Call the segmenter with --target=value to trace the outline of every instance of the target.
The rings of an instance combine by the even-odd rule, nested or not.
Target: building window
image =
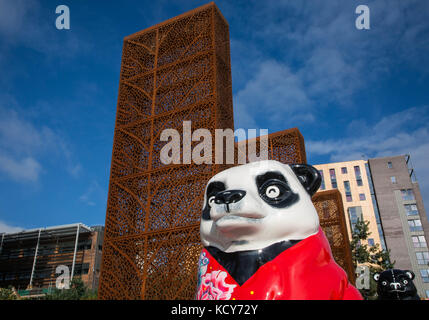
[[[337,184],[336,177],[335,169],[329,169],[331,182],[332,188],[337,188]]]
[[[33,256],[35,255],[35,248],[27,248],[23,250],[23,255],[24,257]]]
[[[411,201],[415,200],[414,194],[412,189],[402,189],[401,191],[402,199],[405,201]]]
[[[362,208],[359,206],[355,206],[357,207],[350,207],[347,209],[351,226],[352,233],[355,229],[355,224],[356,224],[358,220],[362,221]]]
[[[350,184],[349,181],[344,181],[344,187],[346,196],[346,200],[347,202],[351,202],[352,201],[352,197],[350,188]]]
[[[368,238],[368,245],[372,247],[373,246],[375,245],[374,239],[372,238]]]
[[[30,273],[24,273],[19,275],[19,279],[30,279],[31,275]]]
[[[76,264],[74,273],[76,274],[74,275],[83,275],[88,274],[89,270],[89,263],[84,263],[82,264]]]
[[[90,250],[92,246],[92,240],[90,239],[79,243],[78,248],[78,250]]]
[[[387,167],[390,169],[393,167],[392,164],[393,163],[389,161],[387,164]]]
[[[424,283],[429,283],[429,269],[421,269],[420,272],[422,279]]]
[[[419,215],[419,214],[416,204],[410,204],[408,205],[404,205],[407,216],[410,216]]]
[[[319,173],[321,177],[321,183],[320,190],[325,190],[325,188],[326,188],[324,179],[323,170],[319,170]]]
[[[395,176],[391,176],[391,182],[392,184],[396,184],[397,182],[396,177]]]
[[[416,252],[416,256],[418,264],[421,265],[428,265],[429,261],[429,252],[427,251],[423,252]]]
[[[423,231],[422,225],[420,219],[411,219],[413,220],[408,220],[408,222],[410,229],[411,232]]]
[[[342,167],[341,170],[342,175],[343,174],[347,174],[347,167]]]
[[[15,274],[13,273],[7,273],[4,278],[6,281],[15,280]]]
[[[354,166],[354,168],[357,184],[359,186],[363,186],[363,183],[361,175],[360,167],[358,166]]]
[[[412,236],[412,241],[415,248],[427,247],[427,243],[425,237],[426,236]]]
[[[365,201],[366,199],[366,197],[364,193],[360,193],[359,196],[360,201]]]
[[[347,192],[349,193],[351,192],[350,188],[350,184],[349,181],[344,181],[344,187],[347,194]]]

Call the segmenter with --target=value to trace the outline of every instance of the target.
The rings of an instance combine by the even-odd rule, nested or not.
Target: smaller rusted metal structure
[[[315,194],[312,199],[314,205],[319,215],[320,225],[328,239],[335,261],[345,270],[351,283],[355,285],[355,271],[353,265],[351,254],[350,243],[348,236],[341,193],[336,189],[331,190],[320,191]]]
[[[246,163],[250,161],[249,157],[256,151],[256,156],[261,156],[260,152],[262,147],[266,148],[267,152],[267,159],[262,158],[259,160],[265,160],[269,159],[278,161],[286,164],[299,163],[307,163],[305,148],[304,139],[297,127],[288,129],[272,133],[265,136],[259,136],[255,138],[237,142],[235,145],[235,164],[240,164],[240,155],[245,154]],[[248,145],[255,144],[255,150],[249,150]]]

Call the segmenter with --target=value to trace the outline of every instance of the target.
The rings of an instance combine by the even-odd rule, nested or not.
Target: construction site
[[[91,227],[78,223],[23,231],[22,232],[1,234],[0,253],[0,288],[13,287],[20,297],[36,297],[51,292],[56,286],[56,280],[60,275],[57,271],[57,266],[66,266],[70,282],[75,277],[80,277],[85,285],[91,289],[96,289],[98,285],[103,240],[104,226]]]

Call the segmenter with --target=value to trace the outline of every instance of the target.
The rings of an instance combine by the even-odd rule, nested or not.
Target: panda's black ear
[[[409,270],[404,270],[404,274],[405,273],[411,281],[412,280],[415,278],[415,273],[414,275],[413,271]]]
[[[301,183],[310,195],[311,197],[318,190],[321,184],[321,176],[318,170],[312,166],[307,164],[291,164],[290,166],[298,178]]]
[[[380,274],[379,273],[375,273],[373,276],[373,278],[377,283],[380,277]]]

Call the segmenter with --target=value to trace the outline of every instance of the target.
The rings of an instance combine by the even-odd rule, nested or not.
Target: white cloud
[[[326,1],[303,0],[299,1],[280,0],[256,3],[247,10],[245,18],[234,17],[233,22],[238,21],[249,34],[249,41],[232,41],[232,55],[233,75],[237,75],[234,80],[239,79],[241,88],[246,76],[249,84],[256,79],[249,74],[249,69],[253,70],[263,61],[270,60],[274,54],[278,64],[288,67],[293,73],[300,90],[304,92],[309,100],[314,102],[310,107],[315,111],[322,112],[334,104],[346,108],[353,106],[354,99],[361,91],[372,87],[397,70],[392,65],[409,68],[421,74],[429,73],[429,43],[427,35],[429,31],[427,15],[429,8],[429,1],[413,0],[408,1],[392,0],[369,1],[368,5],[371,11],[371,30],[363,31],[355,29],[355,10],[357,4],[340,0]],[[234,98],[238,103],[243,104],[253,100],[256,94],[249,90],[243,91]],[[245,117],[237,113],[236,118],[255,118],[259,116],[250,107],[242,105],[239,109],[248,113]],[[279,72],[274,72],[273,77],[277,76]]]
[[[4,36],[14,36],[23,30],[26,21],[32,10],[36,9],[36,3],[31,0],[16,0],[12,1],[8,0],[0,0],[0,33]]]
[[[288,66],[273,60],[269,60],[261,63],[259,68],[251,79],[246,83],[245,87],[234,96],[234,109],[237,126],[243,128],[256,128],[256,118],[260,119],[264,118],[272,125],[278,124],[280,120],[286,128],[297,121],[312,121],[313,119],[310,113],[303,112],[310,106],[311,102],[306,93],[299,77],[290,70]]]
[[[324,96],[328,102],[339,102],[343,104],[362,84],[360,72],[359,61],[352,63],[348,63],[344,54],[337,49],[329,48],[319,48],[314,49],[310,57],[305,63],[303,68],[299,70],[299,76],[305,84],[305,89],[311,97],[317,97]]]
[[[97,197],[102,190],[100,186],[97,181],[93,180],[90,184],[86,191],[79,197],[79,200],[89,206],[95,206],[96,204],[94,198]]]
[[[51,161],[60,159],[66,171],[73,177],[77,177],[81,171],[81,165],[75,161],[69,146],[64,139],[57,132],[46,126],[39,127],[11,108],[5,108],[0,105],[0,174],[19,182],[37,182],[43,170],[44,163]]]
[[[55,20],[58,16],[55,12],[56,7],[59,3],[48,6],[48,11],[42,6],[42,2],[38,0],[0,0],[0,35],[4,45],[0,47],[1,55],[11,54],[10,48],[17,46],[23,46],[45,54],[48,59],[60,56],[60,60],[56,59],[55,64],[61,63],[63,58],[73,58],[78,54],[89,51],[92,47],[91,43],[86,41],[83,36],[78,37],[74,30],[80,28],[79,24],[71,24],[71,29],[66,32],[62,30],[57,30],[55,26]],[[2,67],[6,69],[8,67],[7,59],[4,59]],[[71,7],[71,17],[73,17],[73,10]]]
[[[46,127],[37,128],[31,123],[22,118],[16,111],[0,107],[0,148],[7,149],[18,154],[31,154],[45,148],[47,146],[52,144],[56,138],[52,130]]]
[[[20,182],[28,181],[33,182],[37,181],[42,168],[40,164],[34,159],[30,157],[18,159],[0,154],[0,172],[2,172],[14,180]]]
[[[351,153],[360,152],[365,152],[368,154],[380,156],[387,154],[396,154],[402,150],[411,150],[418,146],[429,143],[429,132],[427,126],[429,119],[429,107],[414,107],[390,115],[386,115],[377,122],[372,124],[363,119],[356,119],[349,123],[347,131],[349,135],[338,139],[331,139],[323,141],[306,141],[312,153],[331,156],[331,160],[335,160],[339,158],[346,157]]]
[[[12,233],[19,232],[23,230],[25,229],[23,228],[18,227],[14,226],[11,226],[6,223],[2,221],[0,221],[0,233]]]

